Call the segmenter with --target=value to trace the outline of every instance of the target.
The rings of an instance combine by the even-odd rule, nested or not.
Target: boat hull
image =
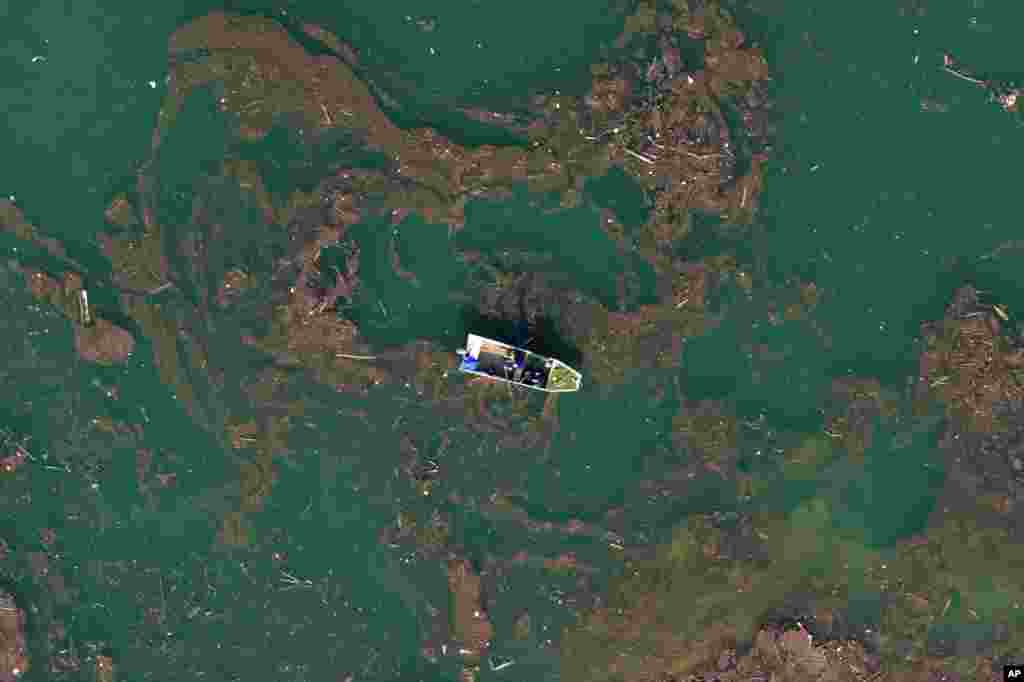
[[[462,358],[458,369],[462,372],[547,393],[575,392],[581,389],[582,374],[560,360],[541,355],[516,346],[473,334],[468,334],[465,350],[460,351]]]

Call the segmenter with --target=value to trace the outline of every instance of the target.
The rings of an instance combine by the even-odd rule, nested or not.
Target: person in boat
[[[1022,105],[1021,96],[1024,95],[1024,90],[1016,80],[985,78],[975,75],[962,66],[948,53],[943,53],[943,70],[956,77],[983,88],[988,92],[990,99],[1006,111],[1020,116],[1022,112],[1021,105]]]

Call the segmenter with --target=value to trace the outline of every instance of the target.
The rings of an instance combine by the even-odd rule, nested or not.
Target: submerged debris
[[[745,557],[750,545],[737,541],[729,527],[719,527],[711,516],[693,517],[654,558],[631,561],[606,605],[590,610],[562,641],[562,680],[638,682],[657,679],[733,682],[756,680],[899,680],[940,679],[931,674],[949,675],[948,679],[989,679],[994,657],[1019,650],[1020,630],[1013,609],[1020,607],[1020,580],[1002,583],[1000,604],[986,603],[990,575],[1002,575],[1019,559],[1017,548],[1008,556],[994,549],[1007,541],[1006,533],[952,520],[929,531],[927,537],[890,551],[877,551],[834,535],[829,522],[829,505],[818,499],[800,507],[785,521],[766,516],[752,521],[761,545],[757,560]],[[941,623],[955,633],[957,624],[973,624],[978,628],[961,630],[963,652],[935,647]],[[880,610],[866,627],[847,595],[877,595]],[[986,644],[970,644],[971,633],[992,632]],[[990,629],[981,626],[986,623],[1010,624]]]

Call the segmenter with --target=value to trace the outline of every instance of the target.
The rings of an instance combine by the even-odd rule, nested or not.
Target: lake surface
[[[291,421],[272,491],[247,518],[248,543],[225,549],[217,532],[242,502],[238,469],[219,436],[202,427],[223,407],[198,397],[202,415],[189,415],[154,365],[152,344],[143,339],[127,365],[107,368],[77,360],[67,320],[29,295],[15,266],[26,247],[6,239],[0,281],[5,298],[0,426],[24,435],[36,461],[0,484],[0,536],[10,545],[0,582],[37,609],[28,616],[33,652],[74,646],[83,660],[109,648],[123,679],[224,679],[351,680],[451,679],[457,666],[428,664],[419,652],[433,612],[449,600],[441,564],[395,551],[378,540],[402,509],[450,514],[450,547],[481,566],[526,548],[538,556],[573,551],[600,569],[590,588],[597,591],[619,571],[601,538],[539,533],[480,509],[497,489],[513,493],[535,521],[601,523],[613,508],[630,508],[630,544],[663,542],[687,515],[742,511],[735,484],[712,476],[680,495],[643,504],[643,484],[679,466],[672,443],[673,399],[717,400],[731,416],[761,425],[738,444],[753,471],[775,471],[778,452],[824,429],[823,407],[835,378],[872,376],[897,397],[916,379],[921,323],[940,318],[956,287],[971,281],[1012,308],[1024,292],[1020,249],[982,258],[1018,236],[1024,130],[969,85],[938,69],[945,48],[981,72],[1023,69],[1016,49],[1024,6],[980,2],[863,2],[808,9],[806,3],[761,0],[735,8],[740,26],[766,49],[778,119],[759,214],[740,240],[696,238],[685,246],[696,260],[729,250],[758,283],[749,298],[730,306],[717,327],[685,344],[681,370],[634,370],[620,386],[587,389],[558,401],[558,430],[542,448],[506,444],[502,434],[472,429],[465,415],[435,410],[402,381],[350,396],[290,377],[282,392],[306,405]],[[150,155],[153,129],[166,92],[167,38],[179,25],[223,5],[194,2],[7,0],[0,35],[0,100],[6,113],[0,187],[32,222],[99,277],[106,267],[94,241],[111,198]],[[392,97],[400,126],[435,126],[458,144],[502,141],[506,133],[468,122],[456,107],[515,108],[528,92],[584,92],[591,65],[618,34],[629,8],[601,2],[292,2],[230,2],[225,9],[278,14],[326,27],[360,52],[360,66]],[[353,231],[362,253],[363,286],[351,312],[370,345],[383,348],[425,338],[454,351],[466,329],[452,292],[473,296],[477,275],[459,253],[543,251],[534,265],[613,308],[617,273],[637,272],[636,303],[653,296],[653,276],[595,228],[602,207],[634,226],[647,217],[634,185],[613,175],[588,181],[581,206],[568,210],[524,190],[503,200],[471,200],[457,237],[413,213],[398,224],[368,220]],[[884,548],[924,530],[944,484],[935,445],[940,421],[933,411],[878,433],[861,468],[826,458],[806,479],[784,478],[753,503],[785,514],[813,496],[832,500],[834,530]],[[520,661],[505,673],[482,672],[483,679],[558,679],[558,636],[574,615],[559,602],[565,586],[525,568],[490,584],[496,650]],[[164,176],[186,184],[205,154],[218,158],[216,132],[192,102],[166,151]],[[403,439],[446,471],[441,490],[475,503],[423,502],[399,477]],[[818,286],[814,339],[801,327],[768,324],[768,307],[778,291],[811,280]],[[226,382],[249,382],[265,360],[233,351],[227,334],[221,347]],[[508,635],[522,608],[530,611],[534,633],[526,646]],[[389,264],[391,240],[416,284],[396,276]],[[175,472],[173,486],[140,488],[141,476]],[[93,420],[106,418],[130,425],[127,433],[108,433]],[[188,220],[188,205],[162,205],[166,219]],[[755,346],[774,359],[753,377]],[[44,577],[55,573],[64,581],[56,599]],[[292,187],[309,181],[283,173],[276,181]],[[42,543],[40,531],[54,529],[57,544]],[[652,397],[657,386],[667,387],[669,402]],[[138,449],[152,454],[141,474]],[[238,207],[226,220],[250,220]],[[29,675],[48,680],[41,665]]]

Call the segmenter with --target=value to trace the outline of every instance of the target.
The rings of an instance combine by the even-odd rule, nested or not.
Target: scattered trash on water
[[[1019,113],[1018,101],[1022,90],[1012,83],[996,79],[983,79],[972,74],[962,66],[950,54],[944,53],[943,58],[942,70],[955,77],[985,89],[988,93],[991,101],[996,102],[1005,111],[1013,113]]]
[[[404,19],[406,23],[413,23],[419,31],[426,33],[434,32],[438,25],[438,19],[431,17],[423,17],[415,18],[410,15],[406,15]]]
[[[375,360],[379,356],[373,355],[360,355],[343,353],[335,353],[335,357],[346,359],[359,360]]]
[[[288,572],[282,570],[281,573],[280,581],[283,585],[281,589],[283,591],[300,588],[313,588],[313,581],[305,578],[298,577]]]
[[[119,390],[117,386],[113,385],[105,385],[98,377],[91,380],[91,385],[97,389],[107,397],[107,398],[115,400],[119,398]]]
[[[79,311],[79,315],[80,323],[84,326],[92,326],[93,320],[89,305],[87,289],[80,289],[77,294],[77,300]]]

